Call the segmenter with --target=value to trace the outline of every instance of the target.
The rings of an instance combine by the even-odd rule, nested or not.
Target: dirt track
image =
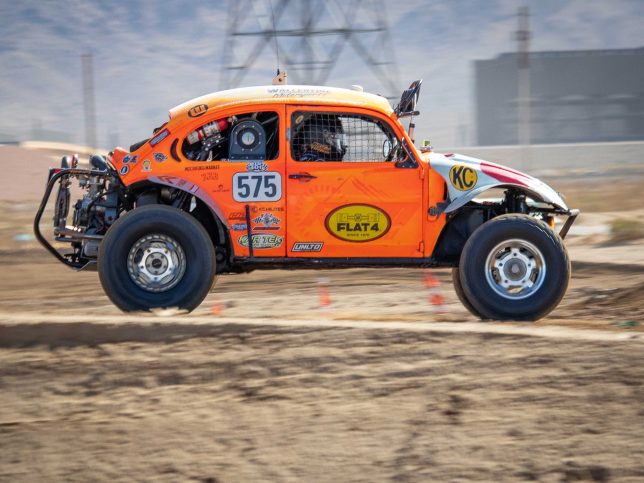
[[[641,272],[635,267],[577,265],[569,295],[558,310],[539,324],[473,324],[449,287],[447,271],[435,271],[445,295],[447,314],[434,313],[418,270],[360,270],[325,272],[263,272],[219,278],[215,291],[193,316],[122,316],[103,295],[95,273],[76,273],[31,252],[2,256],[0,340],[0,480],[122,481],[508,481],[529,480],[552,481],[638,481],[644,478],[644,333],[623,321],[642,321]],[[317,279],[322,275],[330,279],[333,304],[330,310],[318,309]],[[631,294],[622,301],[616,292]]]

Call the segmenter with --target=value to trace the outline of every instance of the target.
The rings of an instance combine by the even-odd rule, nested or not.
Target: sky
[[[165,121],[169,109],[187,100],[223,88],[270,84],[277,64],[273,44],[266,44],[254,65],[238,85],[221,86],[221,70],[226,54],[232,54],[225,41],[229,23],[228,3],[224,0],[157,1],[131,0],[40,0],[0,1],[0,138],[24,140],[32,138],[35,129],[55,130],[72,142],[84,144],[81,53],[93,53],[98,145],[102,147],[127,146],[150,135],[152,129]],[[389,27],[390,44],[378,48],[367,38],[365,43],[375,54],[393,58],[399,93],[414,79],[424,78],[415,139],[429,138],[436,147],[464,146],[474,139],[473,60],[488,59],[516,49],[517,9],[524,4],[530,8],[532,33],[531,46],[534,51],[555,50],[634,48],[644,46],[644,0],[412,0],[382,2]],[[360,84],[368,91],[389,94],[355,49],[347,45],[338,57],[325,85],[342,87]],[[266,0],[248,10],[240,27],[249,30],[258,29],[268,21]],[[298,0],[291,0],[293,5],[277,22],[282,29],[299,23]],[[300,39],[279,41],[282,58],[302,55]],[[350,18],[359,27],[373,26],[368,0],[364,0],[363,8]],[[313,0],[314,11],[320,12],[320,27],[332,21],[321,0]],[[238,42],[234,55],[245,52],[252,39]]]

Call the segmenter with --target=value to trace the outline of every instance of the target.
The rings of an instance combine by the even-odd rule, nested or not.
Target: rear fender
[[[507,188],[511,187],[519,189],[535,200],[544,202],[564,211],[568,211],[567,205],[556,191],[541,181],[517,170],[468,156],[457,154],[444,155],[439,153],[429,153],[428,160],[432,168],[438,172],[445,181],[448,188],[449,199],[447,205],[443,211],[447,213],[454,212],[487,190],[495,188]]]

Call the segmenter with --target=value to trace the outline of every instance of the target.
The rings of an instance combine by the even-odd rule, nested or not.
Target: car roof
[[[361,107],[373,109],[389,115],[393,112],[391,105],[385,97],[356,90],[320,86],[298,85],[265,86],[245,87],[215,92],[190,100],[175,107],[169,111],[170,120],[187,114],[194,106],[206,105],[208,109],[220,109],[226,107],[259,104],[271,104],[323,105]]]

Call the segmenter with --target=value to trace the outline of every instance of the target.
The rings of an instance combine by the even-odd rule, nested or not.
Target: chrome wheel
[[[178,284],[186,271],[186,258],[182,247],[171,237],[159,234],[153,234],[140,238],[129,250],[127,265],[129,275],[136,285],[149,292],[163,292],[169,290]]]
[[[527,298],[539,290],[545,279],[547,269],[543,254],[536,246],[529,242],[519,239],[511,239],[502,242],[493,248],[487,258],[485,266],[487,282],[496,293],[507,299],[515,300]]]

